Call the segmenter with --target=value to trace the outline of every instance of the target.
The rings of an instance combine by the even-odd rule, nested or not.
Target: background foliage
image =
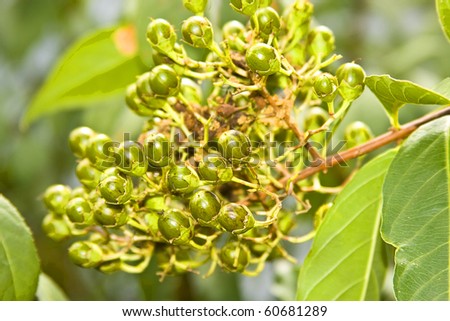
[[[137,69],[151,63],[142,30],[146,26],[149,16],[166,18],[177,26],[189,13],[182,6],[180,0],[161,1],[151,0],[41,0],[0,1],[0,143],[0,191],[15,204],[32,230],[36,241],[43,271],[53,278],[71,299],[95,300],[144,299],[171,300],[175,299],[224,300],[293,299],[296,291],[295,276],[292,265],[282,262],[269,266],[258,279],[219,273],[206,281],[192,274],[182,278],[168,278],[162,285],[158,282],[152,267],[143,274],[135,276],[122,273],[107,276],[94,271],[78,268],[69,262],[66,252],[67,244],[57,244],[45,237],[39,225],[46,213],[38,197],[48,185],[61,182],[73,186],[75,161],[67,145],[67,135],[75,126],[86,125],[119,139],[124,131],[134,133],[139,132],[141,121],[125,108],[120,87],[114,94],[87,102],[75,102],[70,111],[42,118],[31,124],[28,129],[20,126],[24,113],[37,89],[41,86],[59,56],[77,39],[98,29],[132,22],[138,28],[139,46]],[[337,52],[342,53],[347,60],[355,60],[363,66],[368,74],[390,74],[395,78],[411,80],[431,89],[450,73],[450,47],[440,29],[433,1],[425,0],[344,0],[340,1],[316,0],[315,5],[316,23],[325,24],[333,30],[337,39]],[[384,132],[390,125],[381,106],[368,90],[362,98],[356,102],[345,122],[357,119],[369,123],[375,135]],[[223,1],[211,1],[210,16],[215,18],[217,24],[238,16],[227,8],[216,10]],[[413,119],[429,110],[424,106],[410,107],[400,110],[401,122]],[[292,248],[299,260],[304,257],[307,249]],[[389,291],[384,290],[386,300],[391,298]],[[89,109],[73,109],[89,105]],[[78,71],[83,76],[83,68]]]

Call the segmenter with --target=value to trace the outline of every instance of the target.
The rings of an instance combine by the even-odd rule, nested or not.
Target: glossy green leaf
[[[0,194],[0,300],[33,300],[36,291],[40,269],[40,265],[38,256],[30,230],[17,210],[4,196]]]
[[[39,301],[67,301],[68,299],[63,291],[58,284],[47,275],[45,273],[41,273],[39,277],[39,281],[36,296]]]
[[[33,121],[44,115],[65,110],[90,106],[94,103],[108,99],[115,95],[123,94],[127,85],[135,80],[136,75],[140,73],[142,67],[136,55],[137,47],[134,27],[125,26],[118,28],[101,30],[80,40],[76,43],[64,54],[56,65],[45,83],[36,94],[22,120],[22,125],[26,127]]]
[[[370,90],[373,92],[383,105],[390,118],[393,125],[398,128],[398,112],[400,108],[406,104],[422,104],[443,105],[450,104],[450,99],[442,95],[431,90],[427,89],[409,81],[395,79],[388,75],[373,75],[366,77],[365,81]]]
[[[443,30],[443,31],[447,37],[447,38],[450,42],[450,0],[436,0],[436,5],[440,23]]]
[[[394,279],[394,289],[397,300],[449,300],[449,247],[450,149],[450,116],[446,116],[421,127],[407,139],[395,158],[387,174],[383,190],[383,213],[382,238],[396,248]]]
[[[383,181],[388,168],[396,152],[395,150],[391,150],[386,153],[372,160],[363,167],[340,193],[319,227],[310,251],[304,262],[299,274],[297,300],[379,300],[387,264],[384,244],[380,238],[381,196]]]

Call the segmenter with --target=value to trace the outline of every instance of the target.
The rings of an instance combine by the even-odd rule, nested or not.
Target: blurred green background
[[[45,117],[35,122],[26,130],[20,130],[19,123],[30,101],[61,54],[79,37],[102,27],[112,26],[125,21],[146,23],[149,17],[164,17],[179,28],[181,20],[189,15],[178,0],[48,0],[1,0],[0,8],[0,191],[15,204],[32,229],[41,259],[42,269],[58,283],[72,300],[256,300],[294,299],[297,268],[285,262],[270,263],[259,277],[251,278],[219,273],[206,280],[194,275],[166,279],[163,283],[158,282],[153,265],[142,275],[117,274],[105,275],[95,271],[78,268],[69,261],[66,252],[69,243],[57,244],[45,237],[39,226],[46,212],[39,198],[48,185],[58,183],[77,185],[74,174],[75,158],[71,155],[67,143],[68,134],[75,127],[85,125],[118,138],[123,132],[138,133],[142,122],[126,109],[121,95],[86,109],[74,110]],[[412,80],[431,89],[450,74],[450,47],[440,29],[433,0],[312,0],[315,7],[315,24],[325,24],[335,32],[337,52],[343,54],[345,61],[355,61],[362,65],[368,74],[388,73],[397,78]],[[367,122],[376,135],[386,131],[389,126],[381,106],[368,91],[353,106],[345,123],[357,119]],[[210,0],[208,15],[219,25],[230,19],[241,18],[220,0]],[[400,113],[402,121],[413,119],[430,110],[422,106],[409,106]],[[306,248],[295,247],[291,250],[300,258],[305,254]],[[144,63],[148,65],[150,61],[143,55]],[[289,3],[289,0],[275,2]]]

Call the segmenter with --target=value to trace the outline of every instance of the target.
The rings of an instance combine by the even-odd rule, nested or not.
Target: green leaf
[[[39,301],[67,301],[68,299],[64,292],[62,290],[49,276],[42,272],[39,277],[39,281],[36,296]]]
[[[398,118],[398,110],[406,104],[422,104],[443,105],[450,104],[450,99],[439,94],[431,90],[427,89],[409,81],[395,79],[388,75],[374,75],[366,77],[365,82],[369,89],[373,92],[383,105],[391,120],[393,126],[397,128],[399,127]]]
[[[450,41],[450,0],[436,0],[436,6],[441,26],[448,40]]]
[[[312,247],[300,271],[297,296],[297,300],[379,300],[387,264],[384,244],[381,239],[379,231],[381,212],[381,194],[384,177],[396,151],[391,150],[366,164],[354,177],[335,199],[335,203],[328,212],[318,230],[313,242]]]
[[[443,96],[450,98],[450,77],[447,77],[438,84],[434,89],[434,91],[442,95]]]
[[[394,279],[394,290],[397,300],[449,300],[449,220],[450,212],[449,208],[450,186],[450,116],[446,116],[422,126],[407,139],[395,158],[387,174],[383,190],[383,209],[382,238],[396,248]]]
[[[4,196],[0,194],[0,300],[32,300],[35,294],[38,282],[38,278],[40,271],[40,265],[38,256],[30,230],[17,210]]]
[[[36,94],[22,120],[22,126],[26,127],[33,121],[44,115],[70,109],[80,108],[90,106],[94,103],[110,98],[115,95],[124,94],[126,86],[135,80],[136,75],[140,73],[141,67],[139,60],[136,56],[137,50],[134,27],[128,26],[101,30],[82,39],[71,47],[63,56],[56,65],[45,83]]]

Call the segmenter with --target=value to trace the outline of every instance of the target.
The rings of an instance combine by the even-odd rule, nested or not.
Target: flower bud
[[[149,82],[151,89],[156,96],[167,97],[172,96],[176,96],[180,89],[180,80],[177,74],[173,68],[167,65],[159,65],[152,69],[149,75]]]
[[[65,215],[65,207],[69,201],[71,197],[71,191],[70,187],[60,184],[56,184],[58,185],[53,185],[47,188],[44,194],[43,199],[45,205],[46,205],[47,209],[54,213],[58,215]]]
[[[234,234],[242,234],[253,228],[255,224],[255,220],[250,210],[244,205],[233,203],[229,203],[222,207],[218,215],[218,222],[225,230]]]
[[[93,215],[92,211],[91,206],[88,201],[84,198],[80,197],[75,197],[69,201],[66,207],[66,214],[70,221],[74,223],[78,223],[89,224],[93,223]]]
[[[355,121],[347,126],[344,133],[344,138],[347,142],[347,147],[352,148],[360,145],[368,141],[374,137],[369,127],[364,123],[360,121]]]
[[[71,245],[69,249],[69,256],[75,264],[85,268],[93,268],[98,266],[102,262],[103,252],[99,245],[95,243],[87,241],[78,241]]]
[[[199,186],[200,180],[196,172],[193,168],[186,166],[178,166],[176,165],[171,167],[167,174],[167,185],[171,193],[183,195],[192,193]]]
[[[265,7],[257,10],[251,17],[251,26],[255,33],[261,37],[262,39],[267,40],[271,34],[275,36],[279,33],[281,23],[280,22],[280,18],[277,12],[273,8],[269,7]]]
[[[71,131],[69,138],[69,145],[71,150],[76,157],[81,158],[86,157],[86,151],[89,139],[95,135],[95,132],[91,128],[85,127],[78,127]]]
[[[320,61],[322,58],[326,57],[332,53],[335,48],[335,40],[333,32],[329,28],[325,26],[319,26],[310,31],[308,38],[308,49],[310,54],[315,57]]]
[[[201,190],[193,195],[190,200],[189,205],[189,209],[193,217],[197,220],[200,225],[207,226],[215,226],[216,224],[215,220],[221,208],[220,200],[215,194],[209,191]]]
[[[249,265],[250,261],[250,252],[247,247],[243,244],[236,242],[227,242],[220,251],[219,259],[220,257],[220,263],[223,268],[231,272],[240,272],[244,271],[247,266]]]
[[[212,25],[210,21],[205,17],[196,16],[192,16],[184,21],[182,27],[182,32],[183,38],[186,42],[194,47],[199,48],[212,48],[214,38]]]
[[[68,238],[71,234],[70,229],[65,220],[61,217],[57,217],[52,213],[47,215],[46,215],[44,219],[42,224],[42,228],[44,232],[47,236],[53,240],[58,242]]]
[[[248,49],[245,57],[247,64],[251,70],[263,76],[270,75],[279,72],[281,68],[281,62],[280,57],[276,49],[271,46],[264,43],[257,43]]]
[[[194,224],[191,218],[185,213],[179,210],[171,209],[166,212],[159,217],[158,223],[158,227],[160,232],[164,238],[168,243],[176,245],[180,245],[187,244],[193,238],[194,234]]]
[[[130,177],[120,172],[118,168],[112,167],[114,168],[108,168],[101,176],[99,186],[99,190],[102,196],[106,201],[108,203],[117,205],[118,204],[123,204],[129,201],[132,195],[133,189],[133,183]]]
[[[360,65],[353,63],[346,63],[337,68],[336,75],[339,85],[338,89],[340,94],[344,99],[348,101],[352,101],[359,97],[362,93],[364,89],[365,85],[365,74],[364,70]]]
[[[165,54],[169,54],[173,51],[177,38],[176,33],[172,25],[167,21],[163,19],[155,19],[150,22],[147,28],[147,39],[151,45],[153,49]]]
[[[323,73],[317,77],[314,83],[314,90],[318,98],[325,102],[329,102],[333,101],[337,94],[338,85],[336,77],[328,73]]]

